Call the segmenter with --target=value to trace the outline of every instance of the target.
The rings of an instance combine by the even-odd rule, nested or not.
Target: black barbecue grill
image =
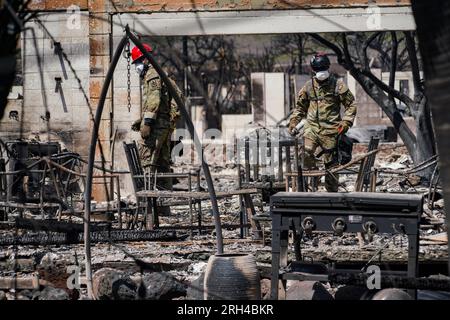
[[[272,284],[271,299],[285,298],[286,279],[309,280],[327,279],[327,274],[307,274],[300,272],[290,272],[287,256],[289,231],[294,231],[294,234],[304,233],[310,233],[314,231],[331,231],[337,234],[341,234],[345,232],[360,232],[371,236],[378,233],[404,234],[408,236],[408,268],[406,273],[407,277],[417,277],[418,272],[419,224],[423,206],[423,196],[416,194],[391,194],[364,192],[336,193],[316,192],[309,193],[300,192],[279,192],[271,197],[270,205],[272,218]],[[296,259],[301,259],[299,239],[297,235]],[[282,286],[278,288],[280,279]],[[416,294],[412,290],[410,294]]]

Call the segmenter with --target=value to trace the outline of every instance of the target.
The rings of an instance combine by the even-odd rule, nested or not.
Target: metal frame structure
[[[298,238],[298,232],[312,233],[314,231],[333,231],[339,235],[345,232],[386,233],[400,233],[408,236],[408,262],[407,277],[414,278],[418,276],[419,224],[423,206],[423,196],[414,194],[390,194],[361,192],[343,193],[327,193],[281,192],[271,197],[272,233],[272,262],[271,299],[286,299],[286,280],[310,280],[327,281],[329,275],[325,272],[321,274],[307,274],[290,270],[288,263],[288,242],[289,232],[293,231]],[[300,247],[295,246],[297,260],[301,259]],[[415,291],[409,292],[415,297]],[[356,269],[355,273],[362,272]]]
[[[42,216],[42,220],[46,218],[45,214],[47,208],[56,208],[58,221],[61,221],[62,215],[82,215],[83,210],[79,210],[75,209],[75,200],[73,196],[78,194],[81,201],[83,191],[81,188],[77,191],[70,191],[70,186],[77,183],[81,187],[85,182],[86,175],[82,173],[81,166],[83,165],[83,161],[78,154],[68,152],[62,153],[51,154],[44,156],[29,157],[26,146],[28,142],[20,142],[19,158],[9,157],[9,164],[10,170],[6,171],[6,166],[0,167],[0,176],[2,181],[9,181],[2,186],[0,200],[0,207],[6,208],[3,220],[7,220],[9,210],[14,209],[19,210],[20,217],[23,210],[39,210]],[[120,204],[120,198],[119,177],[122,172],[115,172],[99,167],[95,166],[96,169],[102,171],[102,174],[98,174],[93,177],[95,184],[104,184],[105,180],[112,179],[116,181],[117,204],[115,208],[95,209],[92,212],[99,213],[117,210],[120,229],[122,224],[122,212]],[[30,198],[25,190],[31,182],[40,186],[37,190]],[[54,192],[49,199],[47,188],[45,187],[50,186]],[[23,191],[18,194],[15,193],[14,186]]]
[[[150,14],[142,13],[124,13],[113,16],[116,23],[113,28],[113,33],[117,34],[120,29],[120,21],[124,24],[128,24],[138,33],[145,33],[151,29],[154,36],[177,36],[186,35],[190,36],[201,35],[234,34],[255,34],[329,32],[368,31],[397,30],[415,30],[415,25],[411,8],[407,6],[389,7],[380,6],[378,14],[383,23],[377,25],[376,22],[368,24],[368,17],[376,11],[369,11],[366,7],[342,8],[318,8],[279,10],[252,10],[201,12],[154,12]]]
[[[201,183],[200,173],[200,169],[193,171],[195,172],[177,173],[159,173],[153,174],[149,172],[145,172],[141,164],[136,143],[134,140],[132,143],[123,143],[125,152],[131,175],[134,191],[136,197],[137,205],[135,217],[135,224],[137,221],[140,210],[144,208],[144,219],[143,223],[149,231],[159,227],[159,219],[157,209],[158,206],[168,205],[164,203],[157,203],[156,198],[147,199],[145,207],[141,205],[140,201],[143,197],[138,196],[138,192],[148,190],[154,190],[154,186],[158,178],[176,178],[187,179],[188,188],[187,192],[191,192],[195,190],[198,192],[201,190],[200,181]],[[197,220],[199,233],[201,233],[202,223],[201,199],[193,200],[191,196],[188,199],[189,211],[191,226],[192,226],[194,222],[193,209],[194,205],[198,203]],[[193,185],[193,177],[195,180],[196,186]],[[191,234],[192,236],[193,229],[191,229]]]

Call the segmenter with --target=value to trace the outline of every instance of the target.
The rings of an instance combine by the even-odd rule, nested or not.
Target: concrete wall
[[[0,136],[3,140],[16,139],[19,135],[21,125],[20,120],[22,116],[23,106],[23,86],[14,86],[8,96],[8,101],[3,118],[0,121]]]
[[[252,107],[253,121],[263,126],[273,126],[286,117],[289,108],[289,103],[288,99],[289,95],[289,88],[288,79],[284,73],[263,73],[259,72],[251,74],[252,96]]]
[[[349,73],[347,73],[347,81],[349,88],[355,96],[356,102],[358,109],[357,115],[355,119],[355,126],[378,125],[382,125],[393,126],[389,119],[384,113],[378,105],[363,89]],[[394,87],[398,90],[400,89],[400,80],[408,80],[408,93],[410,98],[414,99],[414,86],[411,72],[396,72],[396,79]],[[389,83],[389,72],[381,72],[381,69],[372,69],[372,72],[385,83]],[[416,126],[413,117],[404,117],[406,123],[415,134],[416,131]]]
[[[355,126],[376,125],[386,124],[382,119],[384,115],[381,109],[375,101],[368,95],[367,95],[363,89],[349,73],[347,73],[347,81],[350,91],[354,94],[356,102],[358,109],[354,124]],[[372,69],[372,73],[381,79],[381,69]]]
[[[119,1],[97,0],[32,0],[30,7],[36,10],[49,10],[64,9],[73,4],[79,5],[82,8],[88,8],[92,11],[99,12],[106,9],[110,12],[118,11],[123,12],[175,11],[203,11],[226,10],[240,10],[283,9],[308,8],[359,7],[374,4],[381,6],[391,6],[410,5],[410,0],[354,0],[350,1],[344,0],[294,0],[290,1],[276,0],[197,0],[193,1],[181,0],[123,0]]]
[[[40,25],[31,21],[26,26],[35,30],[36,38],[36,48],[31,31],[22,33],[21,43],[23,67],[23,100],[13,100],[8,106],[6,114],[13,110],[17,110],[19,114],[19,121],[5,117],[1,120],[2,136],[7,139],[19,138],[21,133],[20,120],[22,123],[22,138],[38,137],[43,141],[49,140],[63,142],[69,149],[86,156],[86,131],[90,118],[90,111],[87,100],[80,89],[80,84],[86,95],[89,95],[89,65],[88,16],[81,17],[81,24],[79,29],[68,30],[65,23],[67,16],[63,13],[51,13],[38,16],[49,33],[46,33]],[[59,56],[55,52],[54,41],[59,42],[70,63],[64,60],[61,62]],[[61,90],[55,92],[56,83],[55,78],[61,78]],[[39,71],[38,57],[40,58],[42,70],[43,83]],[[46,121],[46,111],[51,117]],[[76,72],[71,71],[70,64]],[[53,35],[53,40],[49,35]]]

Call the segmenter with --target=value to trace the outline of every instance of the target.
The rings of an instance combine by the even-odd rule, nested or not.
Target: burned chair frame
[[[155,229],[188,229],[193,237],[193,232],[196,228],[199,234],[205,229],[214,229],[213,225],[203,225],[202,220],[202,201],[209,200],[209,193],[202,191],[201,182],[200,168],[189,172],[173,173],[154,173],[145,171],[142,166],[139,157],[137,145],[135,141],[131,143],[124,142],[124,148],[130,170],[132,177],[134,191],[137,203],[136,213],[143,211],[143,220],[141,226],[150,230]],[[240,228],[241,237],[248,236],[248,228],[251,226],[256,236],[258,235],[259,226],[251,219],[255,214],[255,210],[250,195],[257,192],[256,188],[238,189],[233,192],[216,192],[217,198],[229,197],[237,195],[245,199],[244,204],[241,204],[240,217],[240,224],[223,224],[222,226],[228,228]],[[185,205],[189,205],[189,209],[190,225],[160,226],[157,206],[164,206]],[[155,186],[158,178],[174,178],[187,179],[187,190],[157,190]],[[197,215],[195,220],[194,213],[194,208],[197,204]],[[173,198],[179,198],[179,201],[174,201]],[[197,225],[194,226],[196,219]]]

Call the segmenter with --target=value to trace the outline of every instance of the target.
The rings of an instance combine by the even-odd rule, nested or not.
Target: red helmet
[[[143,56],[143,54],[140,49],[136,46],[132,48],[131,53],[132,63],[134,63]],[[144,48],[148,51],[146,52],[151,52],[152,50],[151,46],[147,44],[143,44]]]

